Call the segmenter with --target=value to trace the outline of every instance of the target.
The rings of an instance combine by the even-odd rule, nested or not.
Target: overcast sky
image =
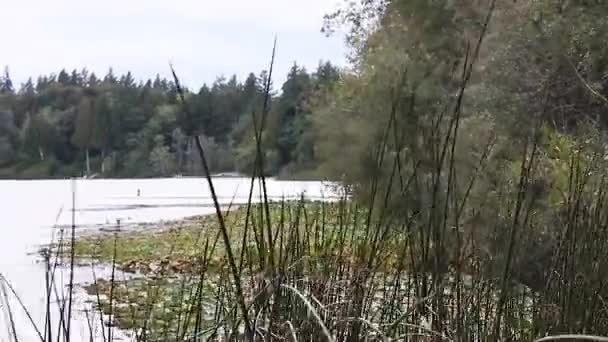
[[[278,34],[278,46],[275,84],[281,81],[294,61],[314,70],[320,60],[330,60],[339,65],[345,65],[345,49],[343,36],[338,34],[328,38],[320,32],[324,15],[337,7],[341,0],[72,0],[1,0],[3,32],[0,36],[0,65],[8,65],[14,82],[17,86],[28,77],[57,72],[63,67],[69,70],[86,68],[102,77],[111,65],[117,74],[131,70],[136,79],[152,78],[156,73],[169,77],[168,61],[172,62],[186,85],[197,90],[204,82],[211,83],[218,76],[236,74],[241,80],[251,71],[258,72],[268,66],[274,34]]]

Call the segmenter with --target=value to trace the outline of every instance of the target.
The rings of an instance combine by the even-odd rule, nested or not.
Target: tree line
[[[501,156],[508,160],[521,149],[525,137],[539,116],[548,131],[573,134],[589,123],[604,132],[608,125],[605,114],[608,95],[608,48],[603,39],[608,32],[608,8],[599,1],[496,1],[489,25],[484,28],[488,6],[472,0],[442,1],[361,0],[347,3],[336,12],[327,15],[323,30],[330,34],[335,28],[346,28],[350,69],[338,69],[330,63],[322,63],[312,73],[294,64],[281,87],[272,94],[268,121],[262,136],[266,174],[305,177],[329,177],[355,184],[364,182],[375,172],[373,152],[383,137],[386,124],[395,116],[404,141],[391,143],[386,148],[393,153],[408,151],[430,161],[427,137],[421,137],[433,129],[435,115],[442,112],[458,94],[461,84],[459,72],[469,59],[475,59],[462,102],[462,144],[478,150],[476,138],[492,133],[499,141],[509,141],[500,146]],[[96,173],[111,177],[121,177],[201,174],[190,137],[195,134],[203,136],[213,172],[236,171],[250,174],[255,160],[254,117],[260,115],[266,72],[252,73],[244,80],[220,78],[196,91],[186,90],[186,97],[192,112],[192,117],[184,118],[173,81],[160,78],[138,82],[130,73],[115,75],[111,70],[101,78],[84,70],[64,71],[29,81],[16,90],[7,69],[0,81],[0,177],[60,177]],[[488,30],[477,50],[477,39],[482,28]]]
[[[191,136],[200,135],[209,155],[211,171],[252,173],[255,156],[254,117],[260,117],[267,72],[250,73],[242,83],[235,75],[229,78],[219,77],[210,85],[205,84],[197,92],[186,89],[186,97],[192,114],[188,117],[183,113],[174,82],[157,76],[154,80],[136,81],[131,72],[116,76],[111,68],[103,78],[85,70],[61,71],[57,73],[38,77],[35,82],[30,78],[17,89],[13,84],[7,67],[0,82],[0,177],[11,178],[67,177],[97,174],[106,177],[140,177],[202,174]],[[272,110],[268,114],[268,128],[264,136],[264,150],[266,154],[266,173],[270,175],[293,175],[315,169],[316,162],[311,129],[310,106],[312,97],[331,88],[339,79],[339,70],[329,62],[322,62],[313,73],[294,63],[280,91],[271,93]]]

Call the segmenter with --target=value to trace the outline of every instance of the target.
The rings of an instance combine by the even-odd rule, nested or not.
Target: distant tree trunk
[[[181,174],[183,170],[183,148],[182,150],[180,145],[180,149],[177,152],[178,156],[177,169],[178,174]]]
[[[89,176],[90,176],[91,172],[90,171],[90,166],[89,149],[87,148],[85,149],[86,167],[86,175]]]
[[[105,149],[102,149],[101,154],[101,169],[100,171],[102,175],[105,173]]]
[[[191,155],[191,141],[189,138],[186,142],[185,153],[185,163],[186,173],[190,175],[194,175],[194,166],[193,161]]]
[[[186,166],[190,175],[195,175],[197,176],[202,174],[202,170],[200,166],[200,156],[196,152],[194,146],[194,137],[189,137],[186,144],[185,158],[186,160]]]

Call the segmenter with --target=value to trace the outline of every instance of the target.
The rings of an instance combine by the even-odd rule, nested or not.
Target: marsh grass
[[[85,287],[95,300],[97,317],[89,320],[100,319],[104,341],[112,341],[115,325],[139,341],[377,341],[529,341],[545,336],[542,341],[565,339],[603,340],[589,334],[608,335],[607,277],[608,273],[608,221],[605,186],[608,175],[602,145],[588,136],[572,137],[570,147],[554,154],[540,122],[535,120],[522,140],[510,142],[519,152],[514,161],[497,158],[498,138],[477,142],[477,153],[459,147],[463,127],[462,102],[493,8],[494,0],[477,44],[469,48],[460,69],[458,94],[447,96],[440,112],[425,114],[426,124],[415,129],[425,148],[422,152],[406,148],[402,128],[404,119],[416,113],[416,96],[386,96],[392,104],[384,132],[375,146],[369,179],[348,185],[341,198],[334,202],[268,201],[264,174],[263,133],[270,104],[270,76],[261,112],[254,116],[257,157],[251,179],[248,204],[226,212],[215,195],[212,178],[205,172],[216,210],[215,215],[191,221],[179,227],[156,232],[115,232],[79,238],[60,230],[58,241],[46,254],[48,312],[42,341],[69,341],[73,286],[57,290],[54,271],[67,257],[70,270],[78,258],[92,258],[93,283]],[[138,273],[139,277],[120,279],[121,272],[113,272],[111,279],[97,279],[94,262],[109,262],[112,269]],[[188,104],[175,72],[173,74],[185,115],[190,115]],[[59,325],[51,327],[51,297],[58,303]],[[203,146],[195,137],[204,170],[208,171]],[[4,303],[8,304],[7,281],[2,281]],[[254,187],[261,188],[260,198],[253,198]],[[4,304],[3,310],[10,315],[15,308]],[[396,84],[395,95],[406,85]]]

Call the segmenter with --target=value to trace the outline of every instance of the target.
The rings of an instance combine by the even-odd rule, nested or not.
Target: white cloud
[[[9,65],[16,83],[23,82],[27,77],[56,72],[60,69],[86,68],[102,74],[112,65],[118,73],[131,70],[137,78],[153,77],[157,72],[168,76],[168,61],[172,59],[186,83],[194,87],[213,80],[216,76],[235,73],[243,78],[248,71],[259,71],[267,66],[274,33],[279,36],[279,52],[277,58],[277,77],[282,78],[294,60],[312,69],[322,59],[344,64],[345,49],[341,36],[326,38],[320,32],[323,15],[335,9],[339,0],[262,0],[258,1],[248,0],[121,0],[89,1],[85,0],[41,1],[26,0],[14,1],[1,0],[0,5],[3,10],[3,26],[7,28],[0,37],[0,65]]]

